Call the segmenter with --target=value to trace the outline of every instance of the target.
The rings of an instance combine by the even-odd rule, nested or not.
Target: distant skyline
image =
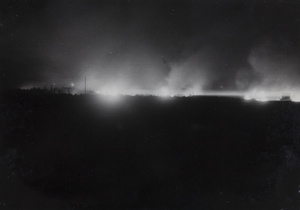
[[[225,0],[221,1],[197,0],[160,0],[112,0],[100,1],[78,0],[53,0],[49,1],[25,0],[6,0],[0,2],[0,50],[1,88],[17,88],[35,86],[50,87],[53,82],[60,86],[74,85],[78,90],[84,90],[84,78],[87,77],[89,89],[101,92],[122,93],[121,91],[174,94],[178,93],[199,94],[208,91],[239,91],[300,92],[300,1],[294,0]]]

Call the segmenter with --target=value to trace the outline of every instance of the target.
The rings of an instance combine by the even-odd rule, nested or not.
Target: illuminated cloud
[[[279,93],[287,92],[293,95],[298,95],[300,82],[299,67],[300,40],[299,17],[300,13],[292,1],[201,1],[149,1],[145,0],[129,1],[118,0],[102,1],[30,1],[21,1],[14,4],[9,1],[3,1],[1,11],[0,43],[1,51],[0,63],[1,71],[0,79],[1,88],[44,87],[50,88],[53,82],[58,87],[69,86],[72,82],[79,93],[84,91],[84,80],[86,76],[88,90],[106,94],[121,94],[186,95],[193,95],[217,93],[223,95],[232,91],[250,93],[266,92],[266,94],[273,92]],[[2,8],[11,8],[9,12]]]
[[[247,97],[260,98],[266,100],[277,100],[284,96],[289,96],[292,98],[299,98],[300,90],[300,75],[299,68],[300,64],[299,60],[295,54],[288,54],[274,49],[274,43],[267,42],[267,43],[253,49],[249,56],[249,62],[254,72],[257,77],[257,79],[253,81],[247,92]]]

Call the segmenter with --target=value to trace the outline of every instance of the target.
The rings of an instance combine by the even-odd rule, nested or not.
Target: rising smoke
[[[294,2],[254,1],[178,1],[116,1],[44,1],[40,3],[33,1],[24,2],[20,5],[7,3],[7,9],[12,8],[11,13],[4,13],[0,20],[2,85],[9,87],[49,87],[54,83],[59,87],[74,85],[78,92],[84,91],[84,78],[87,77],[87,89],[105,94],[199,95],[210,92],[221,93],[233,91],[245,94],[274,93],[281,95],[286,92],[296,94],[299,88],[299,53],[300,17],[299,4]]]

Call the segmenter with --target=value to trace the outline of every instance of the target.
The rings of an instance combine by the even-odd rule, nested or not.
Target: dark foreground
[[[300,105],[289,102],[255,103],[236,98],[198,97],[170,99],[161,99],[153,97],[125,97],[117,101],[106,101],[96,96],[85,96],[30,94],[19,91],[1,96],[0,119],[0,209],[123,209],[283,209],[300,209]]]

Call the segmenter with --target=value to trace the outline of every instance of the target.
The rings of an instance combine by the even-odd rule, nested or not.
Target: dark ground
[[[83,96],[36,94],[25,91],[15,91],[1,95],[0,120],[1,131],[0,152],[0,209],[123,209],[276,209],[280,210],[300,209],[300,104],[289,102],[271,102],[267,103],[247,102],[239,98],[213,97],[198,97],[163,99],[154,97],[124,97],[117,103],[104,102],[99,96]]]

